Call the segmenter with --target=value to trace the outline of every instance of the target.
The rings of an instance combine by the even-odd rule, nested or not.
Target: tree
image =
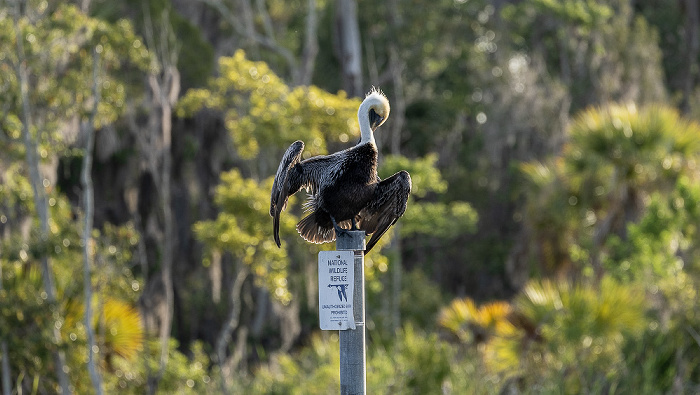
[[[589,265],[600,279],[605,271],[600,261],[605,255],[605,241],[613,234],[625,239],[628,224],[637,222],[647,208],[648,197],[656,191],[668,191],[683,174],[692,171],[700,146],[698,125],[681,117],[677,111],[666,107],[652,106],[639,108],[630,104],[588,109],[580,114],[570,128],[571,140],[559,159],[546,164],[534,163],[524,165],[523,169],[534,186],[529,195],[525,221],[530,230],[535,259],[540,261],[540,270],[545,273],[583,269]]]
[[[254,9],[248,0],[239,0],[230,3],[224,0],[199,0],[216,9],[228,26],[242,42],[236,48],[226,48],[227,53],[239,49],[245,50],[260,57],[263,50],[269,52],[273,57],[282,60],[281,69],[285,69],[291,86],[306,86],[311,84],[315,66],[315,62],[318,51],[318,8],[316,0],[307,0],[304,23],[300,28],[304,35],[293,34],[289,35],[290,28],[286,25],[291,18],[285,13],[281,12],[282,6],[287,4],[272,3],[268,6],[262,2],[256,2]],[[294,5],[292,13],[298,9],[304,9],[298,4]],[[273,59],[262,57],[272,63]],[[259,25],[256,20],[262,21]]]
[[[50,215],[50,200],[46,192],[52,187],[51,174],[41,174],[40,166],[46,161],[56,162],[56,156],[66,148],[66,138],[60,132],[71,119],[79,119],[93,107],[93,116],[98,125],[114,119],[119,110],[120,93],[118,89],[106,91],[104,103],[91,95],[91,72],[94,68],[90,48],[102,51],[107,65],[112,66],[121,62],[116,52],[128,54],[128,59],[137,64],[148,55],[134,50],[131,45],[135,38],[128,24],[123,22],[114,26],[89,18],[73,6],[67,4],[49,9],[47,4],[17,4],[12,12],[1,14],[0,21],[5,27],[5,47],[1,50],[8,55],[3,58],[2,69],[5,93],[2,105],[8,115],[2,123],[9,136],[22,135],[23,150],[26,156],[34,199],[34,208],[39,218],[39,237],[31,243],[39,248],[44,290],[50,304],[58,306],[57,292],[53,277],[54,273],[48,249],[51,245],[52,232],[49,225],[55,221]],[[56,352],[55,372],[63,393],[71,393],[65,352],[59,347]],[[61,313],[58,309],[56,325],[52,324],[54,345],[62,342],[60,329]],[[114,77],[105,80],[116,84],[115,88],[120,85]],[[17,145],[17,140],[10,139],[9,146]]]
[[[40,221],[40,240],[44,243],[48,238],[48,203],[42,187],[43,183],[40,178],[36,144],[30,133],[33,121],[29,100],[29,84],[25,60],[24,39],[19,26],[20,16],[20,6],[18,2],[14,15],[15,40],[17,47],[15,69],[20,92],[20,102],[22,106],[22,133],[30,176],[35,205]],[[62,393],[71,393],[68,380],[64,351],[58,350],[55,352],[56,366],[56,372]],[[51,303],[56,303],[56,292],[52,277],[53,275],[48,257],[44,256],[41,260],[45,291]],[[53,341],[58,344],[61,340],[59,330],[55,327]]]
[[[103,391],[101,378],[94,361],[94,349],[95,345],[94,338],[92,311],[92,278],[91,267],[93,263],[91,251],[93,245],[92,232],[93,228],[94,192],[91,173],[94,144],[94,124],[100,99],[99,94],[99,56],[97,48],[93,48],[92,52],[93,60],[93,86],[92,93],[94,102],[92,110],[87,121],[82,124],[86,134],[83,165],[81,173],[81,183],[84,190],[84,224],[82,240],[83,246],[83,272],[85,303],[85,325],[87,337],[88,368],[91,380],[97,394],[101,395]]]
[[[158,26],[159,38],[156,42],[153,21],[148,20],[146,25],[148,44],[151,50],[156,55],[154,67],[148,77],[148,82],[151,92],[151,107],[153,111],[149,112],[148,129],[144,131],[138,130],[134,131],[141,146],[141,152],[147,159],[150,175],[155,182],[162,215],[162,233],[156,236],[160,236],[161,264],[161,280],[164,292],[165,304],[160,307],[160,321],[158,330],[161,344],[161,354],[158,372],[155,376],[149,377],[149,393],[155,393],[159,382],[166,368],[174,310],[173,269],[175,238],[171,192],[172,162],[172,118],[173,108],[178,99],[180,91],[180,76],[177,66],[177,62],[179,50],[173,36],[173,31],[168,18],[167,8],[161,15]]]

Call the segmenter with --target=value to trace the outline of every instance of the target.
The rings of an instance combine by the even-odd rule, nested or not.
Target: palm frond
[[[104,346],[110,351],[128,360],[132,359],[143,349],[144,335],[140,315],[138,311],[129,304],[118,300],[108,299],[105,303],[103,308],[104,322]]]

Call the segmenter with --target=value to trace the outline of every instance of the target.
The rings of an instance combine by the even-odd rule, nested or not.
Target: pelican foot
[[[346,235],[348,231],[348,230],[341,228],[337,223],[335,219],[331,216],[332,223],[335,231],[336,233],[336,238],[340,236],[342,233],[342,235]]]

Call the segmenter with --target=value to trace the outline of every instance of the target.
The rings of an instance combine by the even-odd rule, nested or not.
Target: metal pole
[[[365,290],[364,265],[365,231],[347,231],[338,236],[336,244],[337,250],[354,250],[354,275],[353,312],[356,329],[339,330],[340,353],[340,395],[349,395],[366,394],[366,354],[365,317]]]

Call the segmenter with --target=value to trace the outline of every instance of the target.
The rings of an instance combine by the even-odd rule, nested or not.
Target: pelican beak
[[[380,116],[374,109],[370,109],[369,112],[369,117],[370,127],[373,132],[381,125],[384,120],[384,117]]]

